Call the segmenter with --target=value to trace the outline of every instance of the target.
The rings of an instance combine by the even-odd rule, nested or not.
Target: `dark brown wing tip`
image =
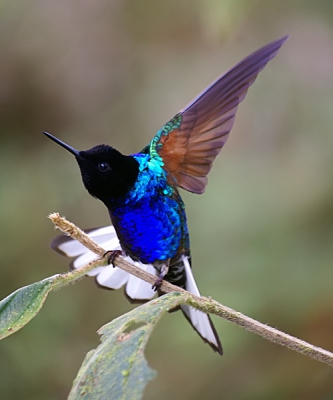
[[[278,38],[276,42],[282,43],[281,44],[281,45],[288,40],[290,35],[288,34],[284,36],[279,39]]]
[[[182,109],[179,113],[183,114],[202,98],[207,92],[221,80],[231,73],[235,69],[248,60],[252,58],[261,53],[265,53],[267,49],[269,54],[268,58],[266,53],[265,62],[263,65],[263,69],[269,61],[275,57],[281,47],[286,41],[289,37],[289,35],[286,35],[277,40],[273,41],[253,52],[242,60],[237,64],[225,73],[220,76],[207,87],[196,97]],[[260,71],[258,69],[258,74]]]
[[[271,55],[267,61],[267,62],[274,58],[281,47],[288,39],[289,37],[289,35],[287,35],[270,43],[258,50],[258,52],[264,51],[267,48],[271,48],[272,50],[272,51]]]

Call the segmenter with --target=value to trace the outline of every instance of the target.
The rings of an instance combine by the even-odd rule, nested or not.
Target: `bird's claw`
[[[155,292],[159,290],[161,286],[163,279],[164,276],[159,275],[155,282],[152,286],[152,288]]]
[[[108,251],[104,253],[103,257],[106,258],[107,258],[108,264],[112,264],[114,268],[115,267],[114,262],[116,258],[117,257],[122,254],[121,250],[115,250],[111,251]]]
[[[169,263],[162,265],[160,272],[155,282],[152,287],[153,290],[158,291],[160,288],[162,284],[162,282],[164,278],[168,272],[169,268]]]

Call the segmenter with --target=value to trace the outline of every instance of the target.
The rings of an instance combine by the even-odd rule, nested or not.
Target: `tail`
[[[183,312],[186,318],[202,339],[212,347],[212,349],[222,355],[223,351],[221,343],[214,326],[208,314],[206,314],[189,306],[185,305],[181,305],[181,309]],[[200,293],[195,281],[192,271],[192,269],[189,263],[188,258],[184,256],[183,259],[185,269],[186,277],[186,290],[200,297]]]
[[[150,284],[128,273],[117,267],[109,266],[104,267],[98,267],[86,275],[95,277],[96,283],[101,287],[115,290],[120,288],[125,285],[125,293],[127,298],[131,301],[148,301],[156,295]],[[223,351],[219,338],[209,316],[204,313],[186,305],[182,305],[181,308],[185,316],[192,326],[206,343],[210,345],[212,349],[222,355]],[[98,258],[95,254],[88,250],[78,242],[65,236],[59,236],[53,240],[50,248],[68,257],[74,258],[71,264],[71,269],[76,269]],[[109,226],[85,231],[88,235],[107,251],[121,249],[116,233],[113,226]],[[184,270],[186,277],[186,290],[198,296],[201,296],[193,276],[192,270],[187,257],[183,257]],[[153,265],[146,265],[132,260],[128,257],[124,256],[129,261],[137,266],[156,276],[157,272]]]

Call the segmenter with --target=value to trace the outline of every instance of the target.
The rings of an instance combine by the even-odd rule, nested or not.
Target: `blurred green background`
[[[20,287],[67,269],[67,261],[50,250],[49,243],[56,234],[46,216],[55,210],[84,228],[107,224],[109,220],[104,206],[89,196],[83,187],[77,166],[73,158],[41,134],[44,129],[82,150],[100,143],[109,143],[125,153],[135,152],[144,147],[160,127],[219,75],[261,46],[286,34],[291,36],[277,56],[260,75],[239,110],[231,137],[209,176],[208,190],[201,197],[182,192],[187,207],[195,274],[202,293],[255,318],[324,348],[333,351],[333,155],[333,2],[325,0],[313,1],[178,0],[158,1],[100,0],[18,1],[0,0],[0,212],[1,260],[0,299]],[[158,377],[147,386],[145,399],[211,399],[333,399],[333,375],[329,367],[270,343],[228,322],[213,318],[226,352],[222,358],[213,353],[192,330],[179,312],[165,317],[157,328],[147,350],[148,363],[158,371]],[[132,308],[121,292],[99,291],[88,277],[75,285],[51,294],[39,315],[21,331],[0,343],[0,398],[5,399],[59,400],[66,397],[85,354],[99,343],[97,328]]]

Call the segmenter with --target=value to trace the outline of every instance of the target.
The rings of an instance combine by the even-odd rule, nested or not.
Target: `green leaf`
[[[52,283],[55,277],[51,277],[44,280],[19,289],[14,292],[1,301],[0,302],[0,340],[16,332],[29,322],[40,310],[48,294],[52,288]]]
[[[103,326],[98,332],[101,336],[101,343],[98,348],[89,352],[84,361],[75,380],[68,400],[89,399],[99,400],[103,399],[124,400],[130,399],[134,400],[142,398],[144,389],[148,382],[155,377],[156,373],[148,365],[144,356],[144,350],[148,340],[157,322],[166,312],[184,302],[184,294],[170,293],[143,305]]]

